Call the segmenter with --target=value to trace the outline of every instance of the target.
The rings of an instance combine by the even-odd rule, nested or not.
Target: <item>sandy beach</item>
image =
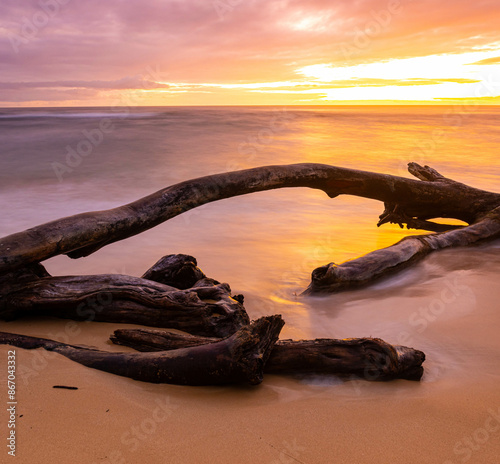
[[[498,335],[500,290],[495,269],[500,261],[500,248],[494,244],[478,248],[435,254],[422,263],[410,277],[389,280],[357,293],[339,295],[335,311],[331,309],[332,299],[311,298],[308,304],[317,317],[334,319],[336,325],[353,336],[378,336],[393,344],[405,337],[413,346],[426,352],[425,373],[421,382],[399,380],[387,383],[329,378],[290,378],[268,375],[259,387],[188,387],[148,384],[83,367],[59,355],[40,350],[30,351],[16,348],[18,404],[16,462],[106,464],[145,462],[194,463],[394,463],[496,463],[500,452],[500,368],[497,359],[500,348]],[[128,348],[114,346],[106,341],[110,333],[123,325],[39,319],[2,323],[3,330],[93,346],[107,350],[122,351]],[[9,347],[1,346],[1,358],[4,366]],[[78,390],[54,389],[54,385],[75,386]],[[249,301],[249,313],[256,317],[258,311]],[[416,312],[427,319],[427,325],[415,318]]]

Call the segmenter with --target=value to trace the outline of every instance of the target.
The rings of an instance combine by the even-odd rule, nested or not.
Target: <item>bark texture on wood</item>
[[[307,187],[323,190],[332,198],[342,194],[354,195],[383,201],[388,205],[398,205],[399,215],[392,218],[404,222],[406,218],[422,221],[432,218],[443,217],[460,219],[468,223],[475,222],[485,214],[500,205],[500,194],[480,190],[445,178],[430,168],[411,163],[409,171],[421,180],[408,179],[395,176],[318,164],[308,163],[304,164],[269,166],[208,176],[179,183],[129,204],[109,210],[85,213],[56,220],[0,239],[0,274],[62,254],[75,258],[89,255],[107,244],[135,235],[193,208],[214,201],[254,192],[287,187]]]
[[[173,328],[205,336],[227,337],[250,321],[243,305],[241,296],[232,297],[229,285],[207,278],[197,266],[195,258],[187,255],[169,255],[162,259],[144,274],[163,281],[166,274],[171,277],[169,283],[182,285],[182,290],[152,280],[123,275],[96,275],[51,277],[40,264],[4,275],[4,283],[0,288],[0,319],[9,320],[25,316],[42,315],[81,320],[140,324],[148,326]],[[202,278],[193,283],[196,277]]]
[[[240,329],[230,337],[216,343],[156,353],[111,353],[63,343],[46,339],[0,332],[0,343],[27,349],[43,348],[46,350],[56,352],[76,362],[92,368],[146,382],[188,385],[214,385],[238,383],[248,383],[255,385],[262,382],[264,366],[284,324],[280,316],[270,316],[259,319]]]
[[[181,254],[172,254],[163,257],[144,273],[142,278],[150,280],[180,289],[187,289],[194,286],[199,281],[207,277],[197,265],[196,258],[189,255]]]
[[[286,340],[279,340],[274,347],[265,368],[266,373],[291,375],[296,374],[320,374],[353,375],[370,380],[386,380],[397,379],[420,380],[423,374],[422,364],[425,359],[424,353],[408,347],[391,345],[380,339],[372,338],[342,340],[330,339],[302,340],[298,341]],[[152,329],[118,329],[110,338],[114,343],[130,347],[143,352],[162,351],[219,342],[217,338],[209,338]]]
[[[333,262],[313,270],[310,285],[302,294],[309,295],[324,293],[333,293],[364,286],[384,277],[389,276],[412,265],[434,251],[447,248],[467,246],[490,240],[500,238],[500,206],[487,214],[475,224],[455,230],[427,235],[410,236],[389,247],[377,250],[361,257],[338,265]]]

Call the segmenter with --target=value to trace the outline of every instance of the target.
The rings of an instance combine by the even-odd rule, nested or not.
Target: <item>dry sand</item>
[[[134,463],[323,463],[327,464],[424,463],[454,464],[463,462],[485,464],[500,463],[500,365],[498,361],[500,350],[500,287],[498,283],[498,248],[468,251],[461,255],[461,262],[471,262],[466,266],[457,264],[457,255],[445,252],[430,258],[422,269],[428,276],[423,281],[391,288],[381,287],[358,294],[355,300],[338,300],[333,324],[340,325],[353,336],[374,335],[396,344],[398,334],[410,339],[415,348],[423,349],[427,353],[426,372],[422,382],[398,381],[388,383],[290,378],[266,376],[262,385],[255,387],[187,387],[148,384],[83,367],[57,354],[16,349],[18,404],[16,458],[8,457],[5,443],[8,432],[5,406],[0,417],[4,444],[0,462],[34,463],[111,464]],[[52,319],[2,323],[2,330],[45,337],[117,351],[126,349],[106,343],[108,335],[120,325],[81,323]],[[428,319],[425,327],[411,316],[425,308],[439,308],[439,300],[445,305],[438,317]],[[466,284],[454,299],[442,291],[454,278]],[[6,372],[7,346],[0,349],[0,369]],[[332,300],[313,300],[311,306],[328,306]],[[77,386],[78,390],[53,389],[53,385]],[[2,403],[6,405],[6,387],[2,382]],[[357,320],[364,333],[353,333]],[[402,335],[402,327],[408,328],[408,333]],[[326,317],[318,309],[318,317]]]

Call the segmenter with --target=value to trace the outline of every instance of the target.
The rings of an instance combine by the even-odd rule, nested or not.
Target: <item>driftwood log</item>
[[[389,222],[435,232],[435,234],[405,239],[394,246],[340,266],[331,263],[314,271],[311,284],[305,293],[335,292],[364,285],[412,264],[431,252],[442,248],[468,245],[500,237],[500,194],[477,189],[447,178],[431,168],[410,162],[409,170],[418,180],[383,174],[310,163],[304,164],[269,166],[208,176],[186,181],[164,189],[129,204],[110,210],[84,213],[50,222],[0,239],[0,275],[61,254],[76,258],[86,256],[109,244],[142,232],[195,207],[219,200],[249,193],[287,187],[306,187],[323,190],[331,199],[344,193],[383,201],[386,209],[380,218],[379,225]],[[437,224],[429,220],[434,218],[450,218],[462,220],[470,226],[457,229],[455,225]]]
[[[16,347],[28,349],[44,348],[46,350],[56,352],[74,361],[92,368],[146,382],[188,385],[216,385],[238,383],[249,383],[253,385],[261,383],[263,379],[263,368],[284,324],[281,316],[271,316],[261,318],[243,327],[231,336],[219,342],[157,353],[112,353],[63,343],[46,339],[8,333],[0,332],[0,344],[8,344]]]
[[[354,376],[370,380],[388,380],[397,379],[420,380],[423,373],[422,363],[426,359],[423,352],[402,346],[393,346],[380,339],[374,338],[343,339],[329,339],[303,340],[298,341],[286,340],[279,340],[275,345],[264,368],[265,373],[290,375],[301,374],[322,374],[342,376]],[[163,351],[220,342],[218,338],[209,338],[152,329],[117,329],[110,338],[113,343],[131,347],[141,352]]]
[[[231,296],[229,285],[207,278],[197,266],[196,258],[186,255],[169,255],[159,261],[140,278],[123,275],[97,275],[53,277],[39,264],[0,277],[0,317],[6,321],[26,316],[52,316],[78,320],[140,324],[148,326],[173,328],[196,334],[207,336],[227,337],[250,321],[242,303],[242,295]]]

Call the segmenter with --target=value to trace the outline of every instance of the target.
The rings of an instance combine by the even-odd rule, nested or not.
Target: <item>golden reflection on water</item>
[[[212,110],[170,109],[162,116],[150,120],[116,122],[117,128],[103,144],[102,151],[87,159],[59,185],[49,167],[56,153],[65,153],[65,142],[46,153],[35,151],[28,157],[11,157],[12,172],[28,172],[22,190],[7,189],[3,198],[8,219],[2,225],[10,228],[4,235],[62,216],[120,205],[169,185],[202,175],[264,165],[316,162],[413,178],[407,171],[407,163],[412,161],[432,166],[446,176],[479,188],[497,191],[500,172],[498,164],[498,108],[472,108],[457,115],[456,107],[371,107],[333,108],[288,108],[286,118],[278,130],[269,132],[274,110],[246,108]],[[230,284],[234,292],[246,295],[245,304],[252,316],[282,313],[286,320],[285,333],[301,336],[313,336],[322,330],[320,312],[335,313],[340,297],[333,295],[319,300],[297,297],[307,286],[313,269],[331,262],[340,263],[393,244],[409,235],[427,233],[388,224],[376,228],[383,206],[379,201],[347,196],[330,199],[321,191],[298,188],[264,192],[216,202],[186,213],[140,235],[106,247],[85,259],[75,260],[59,257],[49,261],[46,266],[55,274],[119,273],[141,275],[164,254],[185,253],[195,256],[206,275]],[[84,122],[80,121],[73,131],[78,134]],[[53,118],[45,124],[56,124],[57,119]],[[62,137],[52,137],[56,144]],[[125,150],[123,140],[130,141]],[[89,119],[89,130],[95,122]],[[259,140],[261,132],[268,135]]]

